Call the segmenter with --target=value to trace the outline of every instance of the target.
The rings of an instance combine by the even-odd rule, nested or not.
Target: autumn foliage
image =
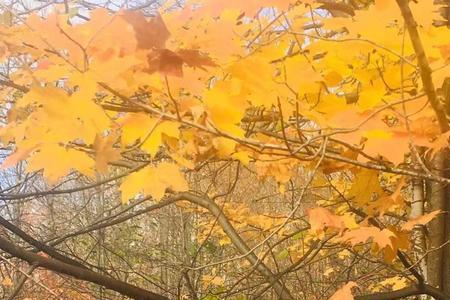
[[[280,299],[320,299],[310,295],[300,296],[295,279],[282,279],[297,267],[323,257],[337,255],[342,262],[362,254],[387,265],[392,271],[380,271],[385,279],[355,276],[336,282],[320,296],[333,300],[364,299],[364,295],[394,290],[413,291],[410,295],[432,293],[422,287],[428,282],[433,289],[441,288],[423,278],[420,262],[431,248],[417,250],[417,230],[446,214],[447,207],[426,206],[420,215],[412,214],[414,197],[413,182],[430,182],[444,186],[450,182],[447,173],[433,167],[433,162],[448,151],[450,97],[450,43],[448,26],[436,26],[436,20],[442,20],[437,4],[426,0],[324,1],[263,0],[259,1],[192,0],[179,7],[169,0],[150,15],[131,9],[109,10],[103,7],[80,12],[56,5],[47,13],[33,12],[26,15],[11,13],[0,27],[0,60],[14,66],[0,79],[2,105],[6,118],[0,130],[0,141],[9,153],[2,163],[4,170],[22,164],[28,174],[41,173],[50,190],[56,190],[68,175],[79,174],[93,187],[115,180],[123,207],[145,198],[154,203],[177,202],[179,207],[189,212],[205,210],[212,213],[198,224],[198,242],[213,237],[218,247],[235,247],[242,257],[241,267],[253,267]],[[221,188],[202,189],[192,181],[209,163],[232,162],[234,170],[245,169],[262,184],[273,184],[281,202],[293,196],[291,209],[272,218],[261,214],[250,201],[234,202],[220,194]],[[214,287],[229,287],[235,279],[225,271],[219,275],[215,269],[202,278]],[[263,247],[280,242],[277,259],[283,261],[289,257],[290,262],[280,271],[264,254]],[[323,276],[339,272],[330,263]],[[263,290],[253,293],[265,300]],[[307,223],[307,229],[298,233]]]

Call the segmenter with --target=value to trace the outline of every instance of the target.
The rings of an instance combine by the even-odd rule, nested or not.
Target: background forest
[[[450,1],[446,0],[159,0],[0,0],[0,299],[197,299],[281,299],[328,300],[450,299],[450,148]]]

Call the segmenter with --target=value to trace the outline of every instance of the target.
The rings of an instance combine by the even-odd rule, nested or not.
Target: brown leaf
[[[185,49],[175,52],[168,49],[160,49],[151,52],[148,56],[149,69],[149,73],[158,72],[168,75],[180,77],[183,76],[183,63],[191,67],[197,67],[205,70],[204,66],[216,66],[212,59],[196,50],[189,50]]]
[[[149,73],[159,72],[168,75],[176,76],[181,77],[183,74],[182,68],[183,62],[182,58],[178,56],[175,52],[167,49],[159,49],[161,50],[154,51],[148,56],[149,68]]]
[[[165,47],[165,44],[170,35],[170,34],[163,20],[159,14],[154,17],[147,20],[143,14],[138,11],[134,11],[126,10],[122,12],[122,18],[126,20],[133,28],[135,32],[135,36],[138,43],[138,49],[161,49]]]
[[[209,66],[213,67],[218,65],[211,59],[211,58],[204,54],[199,52],[198,50],[181,49],[176,52],[180,56],[184,63],[191,67],[197,67],[201,69],[206,70],[204,67]]]

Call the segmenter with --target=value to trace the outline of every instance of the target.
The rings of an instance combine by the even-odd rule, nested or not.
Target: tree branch
[[[424,90],[432,107],[435,112],[440,126],[441,132],[446,133],[450,128],[450,127],[446,117],[445,111],[439,101],[432,79],[432,71],[428,62],[424,48],[419,34],[417,29],[417,25],[408,3],[410,0],[396,0],[397,3],[400,9],[408,31],[413,48],[416,54],[419,68]]]
[[[114,278],[99,274],[90,270],[71,265],[52,258],[47,258],[29,251],[24,250],[23,248],[19,247],[2,237],[0,237],[0,249],[8,253],[13,256],[26,261],[31,264],[36,264],[40,267],[59,273],[68,275],[81,280],[91,282],[120,293],[121,294],[135,299],[144,300],[167,300],[168,298],[132,285]]]
[[[31,236],[7,220],[0,216],[0,225],[1,225],[37,249],[58,260],[65,263],[82,268],[87,268],[83,264],[69,257],[63,255],[58,252],[54,248],[43,243],[35,239]]]
[[[294,299],[287,288],[281,283],[267,266],[259,259],[236,231],[228,219],[223,213],[219,206],[213,201],[205,197],[198,196],[191,193],[185,192],[177,194],[177,197],[181,200],[185,200],[203,207],[209,210],[214,215],[224,231],[228,236],[234,245],[249,262],[254,265],[260,274],[267,278],[269,282],[275,282],[273,285],[275,290],[278,295],[279,299]]]

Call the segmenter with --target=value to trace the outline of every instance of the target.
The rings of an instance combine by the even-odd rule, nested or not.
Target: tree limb
[[[396,0],[397,3],[400,9],[408,31],[413,48],[416,54],[419,68],[424,90],[437,117],[441,131],[443,133],[447,132],[450,128],[444,109],[440,103],[432,79],[432,71],[428,61],[426,55],[420,36],[417,29],[418,25],[415,20],[408,3],[410,0]]]
[[[13,256],[26,261],[31,264],[36,264],[40,267],[59,273],[68,275],[81,280],[91,282],[105,287],[105,288],[113,290],[134,299],[145,300],[165,300],[169,299],[163,296],[143,289],[113,278],[111,277],[99,274],[90,270],[71,265],[52,258],[48,258],[23,249],[14,244],[2,237],[0,237],[0,249],[8,253]]]
[[[63,255],[56,251],[56,249],[41,242],[35,239],[31,236],[7,220],[0,216],[0,225],[1,225],[28,243],[33,246],[38,250],[43,252],[52,257],[62,262],[82,268],[87,268],[83,264],[69,257]]]
[[[275,282],[273,285],[275,290],[278,295],[279,299],[294,299],[287,288],[281,283],[267,266],[252,252],[250,248],[236,231],[218,205],[210,199],[186,192],[177,194],[180,200],[184,199],[207,209],[216,217],[219,223],[234,245],[244,256],[251,264],[253,264],[260,274],[267,278],[269,282]]]

